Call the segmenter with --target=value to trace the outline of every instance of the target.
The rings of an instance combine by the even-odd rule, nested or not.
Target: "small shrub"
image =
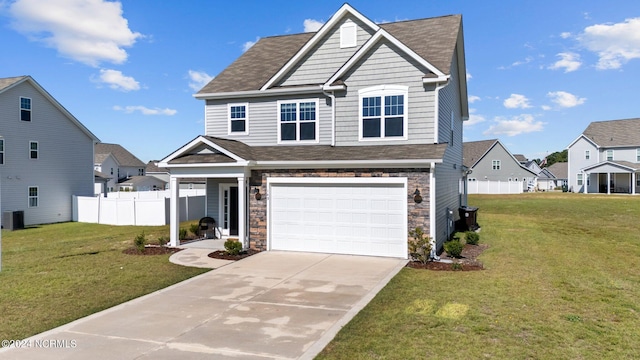
[[[161,246],[165,246],[168,242],[169,244],[169,237],[165,236],[160,236],[158,239],[158,244]]]
[[[422,262],[420,263],[426,264],[430,259],[432,247],[429,236],[426,235],[420,227],[414,229],[409,231],[409,235],[411,238],[408,243],[410,256],[411,256],[412,260]]]
[[[189,231],[193,234],[197,236],[199,232],[199,224],[197,223],[191,223],[189,227]]]
[[[452,263],[451,266],[452,270],[455,271],[462,271],[463,269],[463,265],[459,263]]]
[[[180,228],[179,231],[179,239],[182,240],[186,239],[187,237],[188,232],[187,229],[183,228]]]
[[[460,240],[458,239],[454,239],[452,240],[444,243],[444,249],[450,257],[459,258],[461,255],[464,246]]]
[[[467,244],[476,245],[478,245],[480,237],[478,233],[474,231],[468,231],[466,232],[465,233],[465,240]]]
[[[134,239],[134,245],[138,252],[142,252],[144,251],[147,240],[144,231],[140,234],[136,235],[136,237]]]
[[[229,239],[225,241],[224,245],[226,252],[230,255],[236,255],[240,254],[241,251],[243,246],[241,242],[231,239]]]

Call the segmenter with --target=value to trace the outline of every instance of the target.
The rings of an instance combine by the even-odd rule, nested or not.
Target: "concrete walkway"
[[[185,249],[172,255],[169,259],[169,261],[175,264],[192,267],[216,269],[229,264],[233,262],[233,261],[210,258],[208,254],[214,251],[224,249],[224,240],[220,239],[209,239],[205,240],[200,240],[180,245],[179,247]]]
[[[407,260],[371,257],[268,251],[227,265],[159,291],[78,320],[25,340],[21,349],[0,349],[0,359],[212,359],[311,359],[324,348],[340,329],[368,303],[406,263]]]

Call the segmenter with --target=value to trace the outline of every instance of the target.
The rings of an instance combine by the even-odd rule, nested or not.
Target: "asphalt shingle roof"
[[[143,168],[147,165],[120,145],[119,144],[97,143],[94,149],[94,163],[102,163],[106,157],[110,154],[114,157],[120,166],[131,167],[138,167]]]
[[[599,146],[604,147],[627,146],[640,146],[640,118],[636,118],[634,119],[630,119],[603,121],[593,122],[584,130],[583,134]]]
[[[18,82],[27,77],[28,76],[20,76],[16,77],[0,78],[0,91],[4,90],[6,88]]]
[[[568,179],[568,163],[566,162],[556,162],[547,168],[556,178],[561,179]]]
[[[202,94],[258,90],[272,78],[316,33],[311,32],[307,33],[262,38],[205,86],[197,93]],[[379,26],[445,74],[450,74],[450,68],[462,21],[462,15],[450,15],[439,17],[382,24]]]
[[[472,168],[475,163],[499,140],[495,139],[487,140],[469,142],[463,142],[463,165],[468,168]]]

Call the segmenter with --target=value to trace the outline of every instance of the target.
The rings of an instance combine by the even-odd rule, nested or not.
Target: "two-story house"
[[[139,159],[134,155],[119,144],[99,143],[95,145],[94,168],[95,170],[107,175],[109,179],[107,183],[108,192],[119,191],[120,183],[135,176],[145,176],[145,172],[146,164]]]
[[[94,145],[99,139],[92,133],[30,76],[0,78],[0,208],[2,212],[13,211],[22,214],[24,225],[72,221],[72,195],[93,196],[94,172],[92,166]]]
[[[497,139],[464,142],[463,147],[463,163],[470,170],[466,180],[470,183],[481,181],[511,183],[523,191],[534,190],[538,174],[533,170],[524,165],[530,162],[522,155],[514,155]],[[539,169],[536,163],[535,168]]]
[[[408,231],[421,226],[439,249],[450,235],[459,209],[463,202],[462,130],[468,111],[462,16],[456,15],[392,23],[376,24],[346,3],[316,32],[262,38],[194,96],[205,101],[205,135],[197,137],[161,161],[160,166],[171,169],[171,243],[176,245],[178,232],[177,184],[181,178],[207,178],[207,214],[215,219],[224,233],[237,236],[244,245],[263,250],[286,250],[382,256],[407,258]]]
[[[568,146],[568,182],[569,190],[574,192],[595,193],[625,193],[636,194],[640,186],[639,174],[640,170],[640,119],[631,119],[591,122],[581,135]]]

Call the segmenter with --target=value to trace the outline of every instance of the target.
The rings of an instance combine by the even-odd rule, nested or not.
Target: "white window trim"
[[[585,160],[590,160],[590,150],[585,150]]]
[[[39,207],[40,204],[39,199],[39,187],[37,186],[28,186],[27,196],[28,194],[27,207],[30,208]],[[34,188],[36,189],[36,196],[31,196],[30,193],[30,189],[31,189]],[[36,204],[35,206],[31,206],[31,199],[34,198],[36,199]]]
[[[22,120],[22,110],[30,111],[29,112],[30,114],[28,122],[31,122],[33,119],[33,111],[32,113],[33,107],[33,101],[32,99],[28,97],[20,96],[19,111],[19,117],[20,121],[25,121],[26,123],[26,120]],[[28,99],[30,104],[30,109],[23,109],[22,106],[22,99]]]
[[[379,85],[359,90],[358,95],[359,137],[359,141],[367,142],[370,141],[385,141],[408,140],[409,105],[408,86],[396,85]],[[384,132],[384,96],[393,96],[396,95],[404,95],[403,132],[403,136],[397,136],[385,137]],[[367,137],[368,138],[363,137],[363,124],[362,103],[362,99],[366,97],[377,97],[377,96],[381,97],[381,137],[377,138]]]
[[[357,46],[357,25],[353,22],[349,21],[340,26],[340,48],[348,48]]]
[[[249,135],[249,103],[228,103],[227,106],[228,131],[228,135]],[[245,106],[245,119],[244,117],[245,125],[245,131],[241,132],[237,131],[233,133],[231,123],[232,122],[231,115],[231,108],[235,106]],[[239,119],[234,119],[237,120]]]
[[[493,171],[497,171],[501,170],[501,160],[492,160],[492,169]],[[497,168],[496,166],[497,164]]]
[[[277,144],[315,144],[319,143],[320,134],[319,133],[319,124],[320,120],[319,113],[319,105],[320,103],[318,98],[314,98],[310,99],[302,99],[282,100],[278,100],[277,103],[276,119],[277,123]],[[299,140],[300,108],[300,103],[308,103],[310,102],[315,103],[316,116],[315,125],[315,132],[316,136],[315,140]],[[281,140],[281,125],[280,112],[281,104],[290,104],[292,103],[296,103],[296,110],[297,114],[296,119],[296,140]]]
[[[2,154],[0,165],[4,165],[6,161],[6,157],[5,146],[6,144],[4,139],[0,139],[0,143],[3,145],[0,148],[0,154]]]
[[[576,182],[578,186],[582,186],[584,182],[583,175],[582,173],[578,173],[576,177]]]
[[[605,157],[606,161],[613,161],[614,159],[614,150],[612,149],[608,149],[610,150],[605,150]],[[611,160],[609,160],[609,151],[611,154]]]
[[[640,148],[637,148],[636,151],[636,162],[640,162]]]
[[[39,158],[39,142],[37,141],[29,141],[28,154],[28,156],[30,160],[38,160]],[[36,158],[32,158],[31,156],[31,152],[33,151],[37,152],[36,153]],[[32,144],[36,143],[36,149],[34,150],[31,147]]]

